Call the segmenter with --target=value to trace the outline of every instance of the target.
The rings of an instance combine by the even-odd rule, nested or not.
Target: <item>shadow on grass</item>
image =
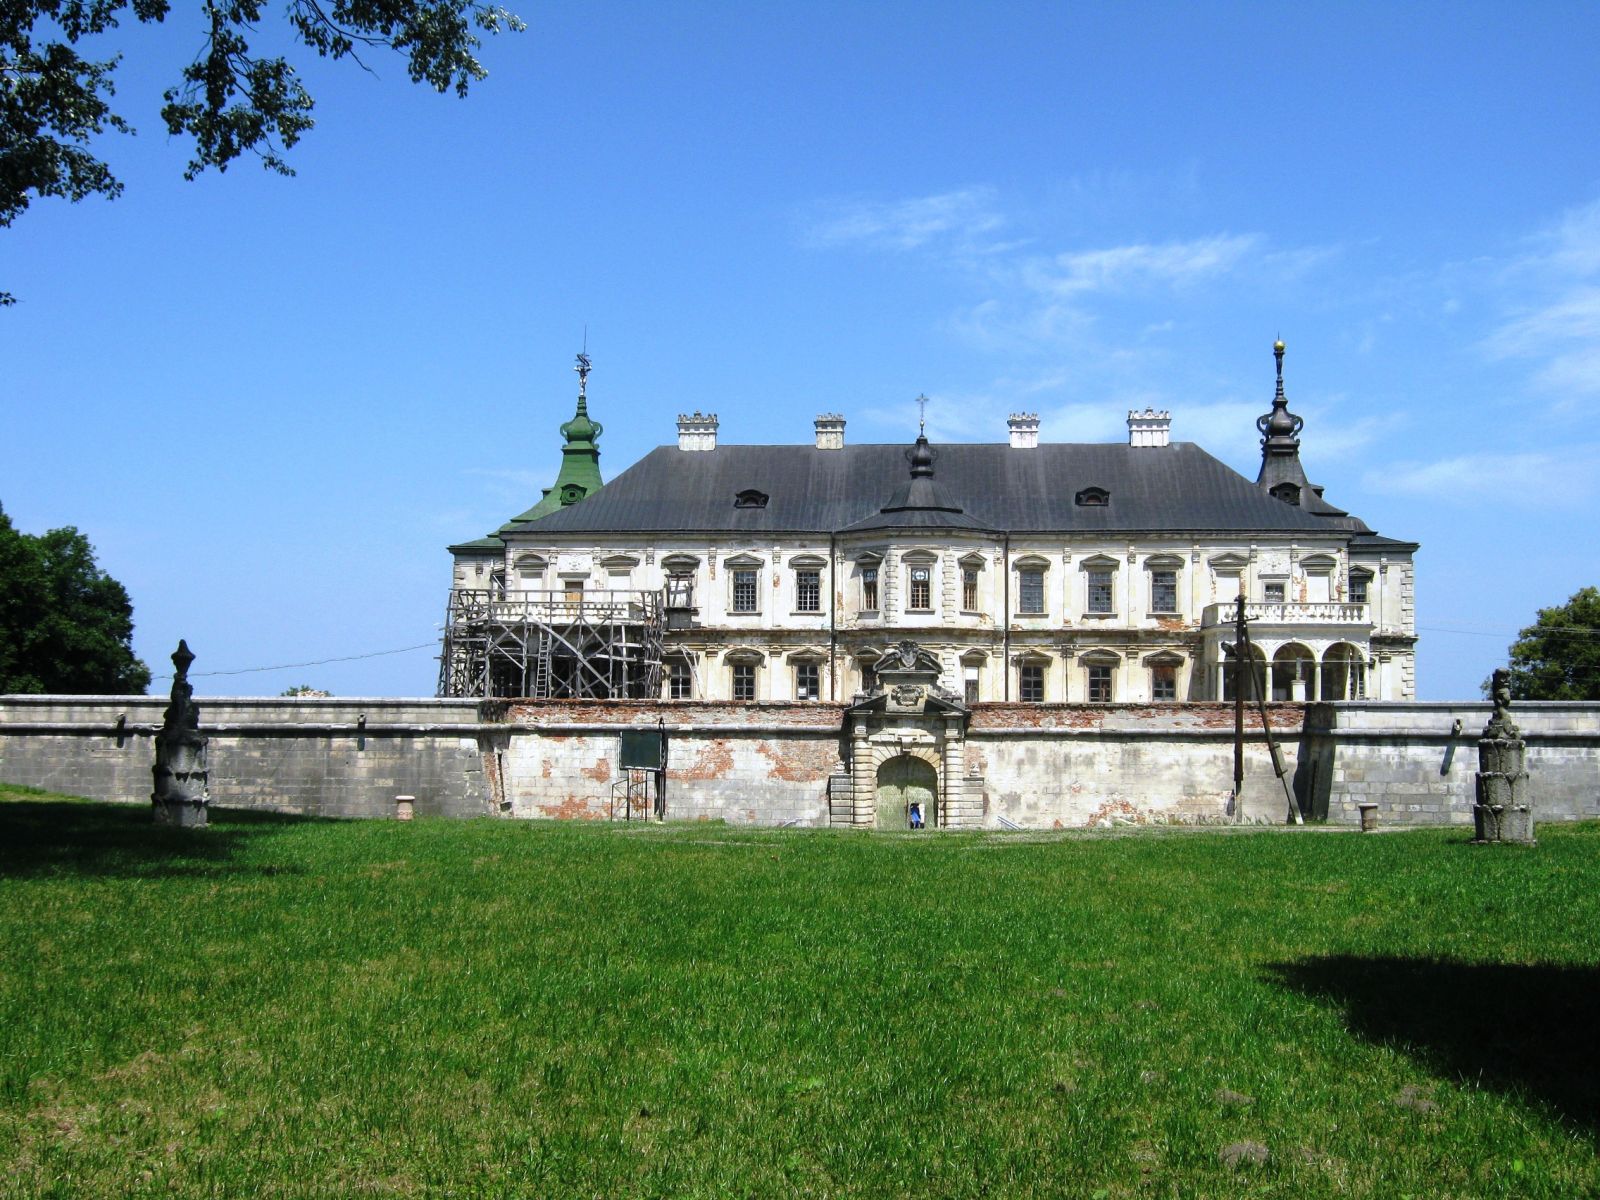
[[[66,800],[8,799],[0,803],[0,877],[15,878],[55,875],[154,877],[247,872],[254,874],[293,873],[297,868],[281,866],[241,866],[234,860],[249,841],[288,825],[316,819],[269,813],[212,809],[208,828],[180,829],[154,823],[149,805],[125,805]]]
[[[1453,960],[1341,955],[1274,964],[1268,968],[1275,982],[1312,999],[1332,1003],[1342,1009],[1346,1026],[1356,1035],[1408,1052],[1442,1076],[1543,1102],[1572,1122],[1600,1132],[1600,966],[1482,964]]]

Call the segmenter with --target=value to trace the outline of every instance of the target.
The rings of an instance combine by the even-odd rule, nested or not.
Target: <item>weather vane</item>
[[[925,425],[926,407],[929,402],[929,398],[924,394],[919,394],[915,402],[919,408],[919,436],[925,436]]]

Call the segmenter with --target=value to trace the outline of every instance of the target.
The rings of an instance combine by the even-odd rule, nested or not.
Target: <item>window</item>
[[[740,568],[733,571],[733,600],[732,611],[736,613],[754,613],[758,611],[758,571],[752,568]]]
[[[1110,703],[1112,698],[1112,684],[1113,668],[1106,664],[1091,664],[1088,668],[1088,701],[1092,703]]]
[[[1370,576],[1364,573],[1351,572],[1349,585],[1349,599],[1351,603],[1362,604],[1368,604]]]
[[[1285,585],[1283,581],[1268,581],[1263,583],[1263,598],[1265,603],[1274,604],[1281,604],[1285,602]]]
[[[962,608],[966,611],[976,611],[978,607],[978,569],[974,567],[964,567],[962,571]]]
[[[1114,613],[1113,602],[1114,593],[1113,572],[1105,569],[1095,569],[1087,572],[1087,612],[1096,615],[1108,615]]]
[[[1089,487],[1078,492],[1075,497],[1075,502],[1078,506],[1091,507],[1102,507],[1107,505],[1109,500],[1109,492],[1102,488],[1096,487]]]
[[[737,493],[735,499],[735,508],[766,508],[768,501],[768,495],[755,489],[746,489]]]
[[[808,569],[796,571],[796,610],[802,612],[821,612],[820,593],[820,571]]]
[[[908,609],[915,611],[931,611],[931,568],[927,566],[912,566],[909,571],[910,586]]]
[[[877,676],[875,662],[871,661],[860,661],[859,668],[861,679],[861,690],[864,694],[873,692],[877,683]]]
[[[874,567],[861,567],[860,572],[861,596],[861,606],[864,611],[876,611],[879,607],[878,584],[878,568]]]
[[[682,608],[686,609],[694,607],[694,577],[692,573],[674,571],[668,575],[666,590],[666,603],[668,608]]]
[[[966,664],[963,669],[964,679],[964,699],[967,704],[977,703],[979,699],[980,681],[980,667],[975,664]]]
[[[561,581],[566,603],[573,605],[581,605],[583,600],[586,580],[582,579],[566,579]]]
[[[687,661],[679,659],[668,660],[668,697],[673,700],[684,700],[691,699],[693,694],[691,668]]]
[[[816,700],[820,697],[819,678],[819,664],[812,662],[802,662],[795,665],[795,697],[799,700]]]
[[[731,666],[732,692],[734,701],[754,701],[756,696],[755,683],[756,666],[750,663],[736,663]]]
[[[1155,613],[1171,614],[1178,612],[1177,581],[1177,572],[1173,570],[1156,570],[1151,572],[1151,611]]]
[[[1151,667],[1152,697],[1153,701],[1175,701],[1177,697],[1177,667],[1171,664],[1156,664]]]
[[[1296,506],[1300,505],[1300,488],[1295,484],[1288,482],[1283,482],[1270,489],[1270,494],[1276,498],[1290,505]]]
[[[1019,700],[1026,703],[1043,703],[1044,697],[1045,663],[1023,663],[1019,671]]]
[[[1044,570],[1036,568],[1028,568],[1019,572],[1019,614],[1040,615],[1045,612],[1044,593]]]

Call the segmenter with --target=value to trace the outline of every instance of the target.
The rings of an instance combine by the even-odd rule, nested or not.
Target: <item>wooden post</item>
[[[1234,653],[1235,700],[1234,705],[1234,819],[1242,821],[1242,787],[1244,775],[1244,700],[1246,681],[1245,672],[1254,665],[1247,662],[1248,647],[1244,597],[1242,591],[1236,601]]]

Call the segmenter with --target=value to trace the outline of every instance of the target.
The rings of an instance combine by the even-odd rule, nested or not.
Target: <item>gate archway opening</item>
[[[937,772],[933,766],[920,758],[907,754],[900,754],[883,762],[878,768],[876,780],[876,827],[880,829],[905,830],[911,827],[910,815],[913,803],[917,804],[926,828],[933,828],[938,824],[937,799]]]

